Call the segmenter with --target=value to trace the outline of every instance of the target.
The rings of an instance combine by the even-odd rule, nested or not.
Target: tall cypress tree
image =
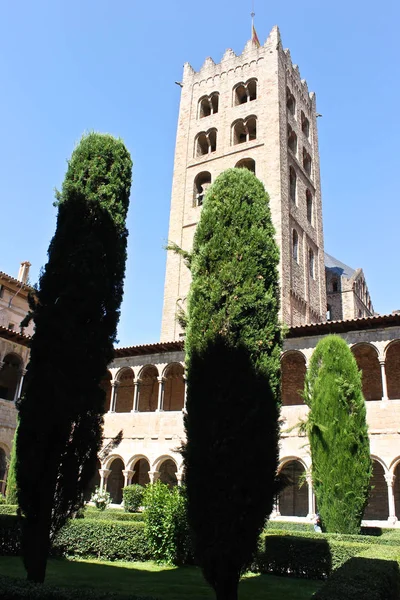
[[[188,517],[193,532],[196,557],[206,579],[215,591],[218,600],[236,600],[240,576],[250,562],[260,532],[272,508],[278,455],[279,377],[279,361],[281,346],[281,329],[278,320],[279,296],[277,267],[280,253],[275,242],[268,197],[261,182],[247,169],[230,169],[219,176],[208,191],[194,238],[193,250],[188,258],[192,279],[188,303],[188,320],[186,340],[187,388],[186,444],[183,450],[188,498]]]
[[[128,208],[131,182],[131,158],[123,142],[108,135],[92,133],[82,139],[72,155],[61,192],[57,194],[58,213],[56,232],[50,244],[47,263],[40,277],[36,301],[31,304],[35,327],[25,382],[25,391],[19,407],[19,424],[17,440],[17,490],[23,530],[23,556],[28,579],[39,582],[44,580],[49,547],[55,534],[82,504],[83,493],[95,470],[97,456],[101,443],[105,395],[98,385],[113,357],[113,348],[123,292],[127,237],[125,221]]]
[[[361,375],[354,357],[346,342],[338,336],[331,335],[322,339],[318,344],[312,356],[306,378],[305,389],[305,400],[310,408],[306,425],[309,437],[312,461],[312,475],[318,509],[321,516],[324,531],[353,534],[359,533],[363,512],[367,504],[372,470],[365,403],[362,393]]]

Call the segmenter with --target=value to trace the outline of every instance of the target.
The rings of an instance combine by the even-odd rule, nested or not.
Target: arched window
[[[211,174],[208,172],[201,172],[196,176],[194,181],[193,200],[193,207],[201,206],[203,203],[204,197],[207,190],[211,184]]]
[[[158,402],[158,388],[159,384],[158,379],[158,372],[156,367],[152,365],[146,365],[140,373],[139,382],[138,412],[154,412],[157,410]]]
[[[234,145],[254,140],[257,136],[257,120],[255,116],[251,116],[246,119],[240,119],[233,124],[232,129],[232,144]]]
[[[149,474],[150,469],[150,465],[147,459],[141,457],[135,464],[133,469],[134,471],[134,475],[132,479],[132,484],[138,484],[144,486],[150,483]]]
[[[308,511],[308,494],[307,485],[302,485],[305,470],[302,464],[297,460],[292,460],[284,465],[280,472],[284,476],[286,485],[279,495],[279,511],[282,516],[292,516],[303,517],[307,515]]]
[[[201,132],[196,136],[195,143],[195,157],[198,157],[209,154],[216,150],[217,134],[217,129],[211,129],[206,132]]]
[[[132,369],[128,367],[122,370],[118,375],[118,385],[116,389],[115,408],[115,412],[120,413],[127,413],[133,410],[134,387],[133,380],[133,373]]]
[[[398,340],[391,343],[386,351],[385,362],[385,367],[387,382],[388,395],[389,399],[400,399],[400,376],[399,378],[400,370],[400,341]],[[397,514],[400,518],[400,513]]]
[[[376,349],[368,343],[362,343],[351,348],[358,366],[362,373],[362,388],[365,401],[382,400],[382,384],[381,369]]]
[[[251,79],[245,83],[241,82],[234,87],[233,102],[234,105],[239,105],[255,100],[257,97],[257,79]]]
[[[255,174],[255,169],[256,165],[254,160],[250,158],[244,158],[246,159],[242,159],[236,163],[235,168],[245,168]]]
[[[298,261],[298,234],[296,230],[297,229],[293,229],[292,238],[292,254],[293,258],[297,263]]]
[[[313,224],[313,201],[311,192],[307,188],[306,193],[306,203],[307,219],[310,224]]]
[[[110,494],[112,503],[121,504],[122,500],[122,490],[124,486],[124,477],[122,471],[125,469],[123,461],[119,458],[115,458],[109,467],[111,471],[107,479],[107,490]]]
[[[307,117],[305,115],[303,111],[301,111],[301,126],[303,134],[308,138],[309,138],[309,121]]]
[[[293,130],[289,124],[288,127],[288,146],[292,153],[295,155],[297,154],[297,136],[295,132]]]
[[[315,277],[315,265],[314,252],[310,247],[309,252],[309,273],[310,277],[314,279]]]
[[[333,278],[331,282],[332,290],[334,293],[338,292],[339,287],[338,280],[339,279]]]
[[[160,474],[160,481],[165,484],[169,485],[171,488],[177,485],[177,479],[176,475],[177,469],[175,462],[171,458],[163,461],[159,468]]]
[[[295,116],[296,108],[296,102],[294,97],[292,93],[288,87],[287,89],[287,108],[289,112],[292,116]]]
[[[369,520],[384,520],[388,519],[389,513],[387,484],[385,480],[385,472],[383,467],[377,460],[373,460],[373,470],[370,482],[371,486],[369,501],[364,513],[363,518]]]
[[[111,384],[112,376],[111,374],[108,370],[106,374],[101,380],[100,383],[100,387],[105,393],[105,405],[104,412],[108,412],[110,410],[111,394]]]
[[[21,375],[22,359],[17,354],[9,353],[3,358],[3,366],[0,372],[0,398],[11,401],[15,399],[17,393]]]
[[[308,175],[311,175],[311,168],[312,162],[310,154],[307,152],[305,148],[303,148],[303,166],[305,170]]]
[[[295,203],[296,203],[296,192],[297,178],[296,173],[293,167],[291,166],[290,165],[289,172],[289,195],[291,200]]]
[[[165,372],[163,407],[163,411],[181,411],[184,407],[185,386],[183,377],[184,373],[183,365],[175,363],[168,366]]]
[[[198,112],[199,118],[202,118],[218,113],[219,98],[219,94],[217,92],[213,92],[213,93],[207,96],[203,96],[199,101],[199,105]]]

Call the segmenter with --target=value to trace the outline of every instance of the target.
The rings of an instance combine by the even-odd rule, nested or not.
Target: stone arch
[[[95,488],[100,486],[100,475],[99,471],[101,468],[101,464],[99,459],[97,459],[96,464],[96,469],[86,488],[84,492],[84,499],[87,503],[88,500],[89,502],[92,495],[95,490]]]
[[[130,461],[130,465],[128,468],[134,471],[131,483],[134,484],[138,484],[144,486],[150,483],[149,473],[150,469],[150,461],[144,455],[140,455],[135,457]]]
[[[250,158],[245,158],[240,160],[236,163],[235,168],[245,168],[252,172],[254,175],[256,172],[256,164],[254,159]]]
[[[124,477],[122,472],[125,467],[122,458],[118,457],[114,457],[110,463],[109,461],[109,466],[110,472],[107,479],[107,490],[110,494],[112,503],[117,504],[121,504],[123,496],[122,495],[122,490],[124,486]]]
[[[290,516],[303,517],[308,515],[308,486],[304,480],[306,472],[305,464],[298,458],[292,458],[286,459],[282,462],[278,472],[286,478],[287,485],[281,492],[279,496],[279,511],[282,516]]]
[[[21,375],[21,371],[23,364],[22,356],[12,352],[5,355],[3,359],[3,366],[0,372],[0,398],[7,400],[13,401],[17,393]]]
[[[382,400],[382,387],[381,370],[378,358],[378,351],[372,344],[366,343],[361,343],[350,347],[357,362],[358,367],[362,372],[362,388],[365,401]]]
[[[111,398],[111,394],[112,388],[111,386],[112,376],[110,372],[111,371],[107,371],[106,375],[102,378],[99,385],[101,389],[105,392],[105,397],[104,412],[108,412],[110,410]]]
[[[205,194],[207,190],[211,184],[212,179],[211,177],[211,173],[207,171],[204,171],[197,174],[194,180],[193,195],[193,207],[201,206],[203,203]]]
[[[203,96],[199,99],[198,108],[198,118],[202,118],[218,113],[219,97],[219,92],[213,92],[212,94]]]
[[[205,131],[198,133],[195,138],[195,142],[194,157],[198,157],[206,155],[216,150],[217,138],[217,129],[213,128],[205,132]]]
[[[139,375],[140,384],[139,385],[138,412],[154,412],[157,410],[158,402],[158,389],[159,385],[158,378],[159,374],[157,368],[153,365],[145,365],[142,369]]]
[[[163,374],[164,380],[163,411],[181,411],[184,407],[185,393],[184,370],[183,366],[179,363],[170,363],[165,369]]]
[[[134,375],[133,371],[129,366],[120,370],[117,374],[118,385],[116,390],[115,411],[117,413],[127,413],[133,411],[134,385]]]
[[[235,145],[255,140],[257,137],[257,116],[252,115],[244,119],[239,119],[235,121],[232,125],[232,139],[231,141],[232,145]]]
[[[363,518],[367,520],[384,520],[388,519],[389,513],[387,484],[385,479],[386,469],[384,463],[377,458],[372,456],[373,465],[372,476],[370,481],[371,487],[370,495],[368,504],[364,512]]]
[[[400,399],[400,340],[393,340],[387,347],[385,353],[385,368],[387,384],[388,398],[391,399]]]
[[[306,371],[307,371],[305,355],[298,351],[288,351],[283,354],[281,358],[281,381],[282,387],[281,392],[282,406],[299,405],[305,404],[301,394],[304,389]]]
[[[168,485],[171,488],[177,485],[178,481],[177,480],[176,474],[178,470],[176,462],[170,457],[166,457],[159,465],[158,471],[160,472],[159,480],[163,483]]]

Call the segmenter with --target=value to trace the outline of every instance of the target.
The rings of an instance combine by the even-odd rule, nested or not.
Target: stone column
[[[139,394],[140,384],[140,380],[136,380],[138,381],[134,381],[134,395],[133,408],[132,412],[138,412],[139,400]]]
[[[383,394],[382,398],[383,402],[388,400],[387,381],[385,367],[385,360],[380,360],[381,372],[382,384],[382,388]]]
[[[20,370],[19,374],[19,378],[14,397],[14,404],[21,396],[22,388],[24,379],[24,375],[25,377],[27,371],[24,368]]]
[[[101,490],[106,489],[107,480],[109,475],[111,472],[111,470],[109,469],[99,469],[100,479],[100,488]]]
[[[308,489],[308,511],[307,518],[312,520],[315,516],[315,498],[313,488],[313,484],[311,474],[307,474],[306,478]]]
[[[158,377],[157,379],[159,384],[158,391],[158,401],[157,412],[162,412],[163,410],[163,405],[164,387],[164,383],[165,379],[162,377]]]
[[[397,518],[395,512],[395,501],[393,488],[395,479],[395,475],[392,473],[385,473],[385,479],[387,484],[388,490],[388,495],[389,513],[388,522],[393,525],[397,522]]]
[[[182,485],[183,473],[184,472],[177,472],[176,475],[178,486],[181,486]]]
[[[127,469],[128,470],[123,470],[122,473],[124,477],[124,487],[125,487],[131,484],[132,479],[136,471]]]
[[[110,407],[109,412],[115,412],[116,403],[117,397],[117,392],[119,384],[119,382],[117,381],[112,381],[111,384],[111,392]]]
[[[150,481],[150,483],[154,483],[159,479],[160,475],[160,471],[154,470],[156,471],[149,471],[148,473]]]

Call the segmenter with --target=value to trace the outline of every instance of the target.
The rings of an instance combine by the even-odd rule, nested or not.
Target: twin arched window
[[[195,139],[195,143],[194,156],[198,157],[209,154],[216,150],[217,138],[217,131],[214,127],[206,132],[201,132],[197,135]]]
[[[233,105],[240,105],[253,100],[257,98],[257,79],[250,79],[245,83],[241,82],[236,85],[233,89]]]
[[[219,103],[219,92],[214,92],[209,95],[204,96],[199,100],[198,107],[198,118],[202,118],[218,113]]]
[[[248,142],[256,139],[257,135],[257,118],[254,116],[250,116],[245,119],[240,119],[235,122],[232,127],[232,145],[236,145],[242,143]]]

